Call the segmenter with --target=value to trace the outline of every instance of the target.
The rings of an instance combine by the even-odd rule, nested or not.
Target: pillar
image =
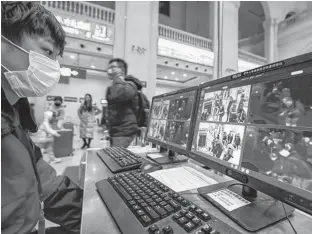
[[[209,39],[213,39],[214,31],[214,6],[215,8],[214,3],[213,1],[209,1],[209,23],[208,21],[209,25]]]
[[[114,50],[113,54],[114,58],[123,58],[128,64],[128,73],[147,83],[147,88],[142,91],[147,95],[150,101],[155,94],[157,73],[157,54],[158,32],[158,2],[152,1],[116,1],[115,14],[115,33]]]
[[[265,56],[268,60],[268,63],[271,63],[276,61],[277,59],[277,46],[278,28],[277,19],[273,18],[271,18],[263,22],[263,23],[265,38]]]
[[[214,77],[215,79],[227,76],[236,73],[238,70],[238,18],[240,2],[238,1],[223,1],[220,5],[222,9],[222,15],[221,24],[220,21],[219,14],[217,14],[218,10],[218,2],[213,3],[215,8],[214,13],[214,43],[217,39],[217,42],[214,47],[215,63],[215,68],[217,64],[219,68],[218,78],[215,74]],[[216,33],[220,30],[222,30],[221,35]],[[218,61],[219,65],[215,62]],[[216,70],[213,71],[216,73]]]

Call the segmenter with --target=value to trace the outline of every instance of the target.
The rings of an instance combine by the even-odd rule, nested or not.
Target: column
[[[269,63],[275,62],[277,59],[277,46],[278,28],[277,19],[273,18],[271,18],[263,22],[264,31],[265,35],[265,56],[268,60]]]
[[[215,8],[214,4],[215,5],[213,1],[209,1],[209,23],[208,21],[209,25],[209,39],[213,39],[214,31],[214,6]]]
[[[114,53],[114,58],[123,58],[129,64],[128,73],[147,83],[147,88],[143,90],[149,99],[150,100],[155,95],[157,72],[157,55],[158,33],[158,2],[146,1],[142,2],[136,1],[116,1],[115,14],[115,30]]]
[[[222,41],[222,77],[224,77],[238,72],[238,18],[240,2],[238,1],[224,1],[223,4],[223,35],[221,39]]]
[[[214,44],[216,40],[218,40],[217,45],[214,46],[215,63],[214,64],[215,67],[217,65],[216,61],[218,60],[218,56],[220,56],[219,61],[221,64],[221,69],[219,77],[214,76],[215,79],[227,76],[238,72],[238,17],[240,2],[238,1],[224,1],[222,9],[222,26],[220,29],[218,22],[219,22],[218,18],[217,9],[217,2],[214,2],[214,9],[215,7],[214,16],[214,27],[219,27],[214,29]],[[222,36],[216,36],[216,33],[220,30],[222,30]],[[216,73],[216,68],[215,68],[214,73]],[[218,50],[220,51],[218,54]]]

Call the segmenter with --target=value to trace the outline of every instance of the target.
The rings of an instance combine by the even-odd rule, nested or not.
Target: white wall
[[[185,22],[186,2],[180,1],[171,1],[170,4],[170,17],[166,16],[162,14],[159,14],[159,23],[162,24],[175,28],[182,30],[185,30],[186,26],[185,27]]]
[[[186,2],[186,18],[185,16],[186,23],[186,31],[206,38],[212,38],[212,35],[209,35],[210,20],[209,13],[210,2],[206,1],[190,1]]]
[[[277,1],[268,2],[271,18],[277,18],[277,19],[279,22],[284,20],[286,15],[290,12],[293,11],[297,13],[299,13],[309,7],[310,8],[312,7],[310,3],[307,1],[285,1],[281,3],[282,2]]]
[[[172,85],[160,84],[158,83],[156,86],[156,95],[159,95],[171,92],[176,90],[181,89],[181,87]]]
[[[170,1],[170,17],[164,16],[166,15],[159,14],[159,23],[178,29],[192,33],[196,35],[202,36],[208,38],[212,38],[212,35],[209,35],[209,27],[210,23],[209,14],[209,6],[210,2],[204,1],[189,1],[185,2],[175,1]]]

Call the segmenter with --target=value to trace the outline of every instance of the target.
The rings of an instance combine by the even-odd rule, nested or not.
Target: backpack
[[[136,114],[138,126],[141,127],[146,127],[148,124],[148,117],[150,105],[148,100],[147,98],[142,92],[138,91],[137,93],[138,97],[138,102],[139,106],[138,110]]]

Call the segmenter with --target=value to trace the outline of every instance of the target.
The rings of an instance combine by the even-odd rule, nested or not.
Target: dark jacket
[[[39,217],[40,207],[39,200],[40,187],[44,204],[45,217],[49,220],[62,226],[66,229],[79,234],[82,202],[82,190],[65,176],[56,176],[55,170],[43,160],[40,148],[35,145],[30,138],[27,132],[37,132],[37,127],[31,115],[28,101],[25,97],[21,99],[12,107],[7,100],[3,90],[1,90],[1,167],[2,173],[1,182],[1,219],[2,233],[19,233],[23,234],[30,233],[37,223]]]
[[[118,78],[114,81],[112,86],[108,87],[106,97],[108,104],[107,111],[108,109],[108,127],[111,138],[112,137],[131,136],[136,134],[138,130],[137,118],[136,114],[139,108],[138,97],[138,87],[142,86],[140,80],[129,75],[124,81]]]

